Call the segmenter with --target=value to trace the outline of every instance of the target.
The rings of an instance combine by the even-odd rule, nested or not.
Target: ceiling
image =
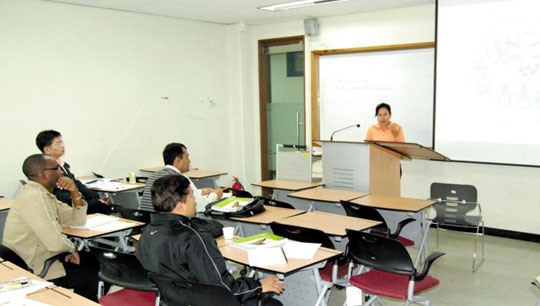
[[[146,14],[223,24],[233,24],[241,22],[252,25],[298,20],[314,17],[323,17],[350,14],[369,11],[411,6],[434,3],[435,0],[351,0],[339,3],[333,3],[303,8],[293,9],[288,11],[270,12],[260,10],[256,7],[286,2],[290,0],[43,0],[46,1],[78,5]]]

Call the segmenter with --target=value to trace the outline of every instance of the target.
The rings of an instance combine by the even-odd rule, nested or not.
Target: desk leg
[[[428,250],[428,234],[430,226],[432,222],[433,221],[428,221],[426,216],[427,214],[426,212],[422,212],[422,232],[423,230],[422,237],[422,241],[419,247],[419,250],[415,260],[415,261],[414,265],[417,269],[422,257],[425,261],[426,256],[427,258]]]
[[[318,275],[318,268],[323,267],[325,262],[322,264],[318,264],[296,272],[285,277],[280,274],[276,274],[285,284],[285,291],[280,295],[274,297],[287,306],[298,306],[315,305],[319,297],[320,288],[321,284],[317,282],[315,275]],[[326,301],[324,298],[321,305],[326,305]]]

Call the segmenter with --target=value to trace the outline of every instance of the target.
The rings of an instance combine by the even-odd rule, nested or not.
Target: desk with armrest
[[[241,236],[248,236],[268,231],[267,225],[273,222],[289,217],[305,213],[305,211],[271,206],[272,205],[265,205],[265,211],[256,215],[248,217],[231,217],[226,219],[221,217],[218,218],[214,217],[213,219],[221,223],[225,226],[230,226],[235,227],[235,232]]]
[[[280,295],[274,297],[281,301],[284,305],[291,306],[315,305],[322,288],[319,271],[318,269],[324,266],[325,262],[330,259],[340,256],[342,252],[321,247],[312,259],[289,259],[287,263],[283,265],[257,266],[251,266],[251,267],[264,273],[277,275],[285,284],[285,291]],[[219,249],[224,258],[242,265],[249,266],[247,251],[231,246],[226,243],[221,242],[219,237],[217,241]],[[313,282],[315,279],[315,287]],[[323,298],[323,305],[325,304]]]
[[[289,194],[289,197],[301,199],[309,204],[309,211],[313,210],[322,211],[338,214],[345,215],[345,213],[340,203],[340,200],[347,201],[368,195],[370,193],[364,192],[327,188],[323,187],[318,187]]]
[[[85,229],[73,228],[69,226],[63,225],[61,230],[64,234],[74,238],[77,242],[77,247],[79,251],[87,244],[89,240],[93,240],[97,242],[116,247],[119,247],[123,250],[128,252],[134,250],[127,243],[130,234],[132,229],[137,227],[144,226],[144,223],[122,218],[112,217],[110,218],[117,218],[109,224],[104,224],[105,230]],[[97,214],[93,214],[86,217],[89,219],[106,215]],[[119,241],[113,241],[103,238],[115,238]]]
[[[227,174],[227,172],[215,171],[201,170],[197,168],[192,168],[188,172],[182,173],[186,176],[189,177],[198,188],[211,188],[215,189],[219,188],[218,183],[217,185],[217,180],[219,176]],[[140,168],[139,170],[144,172],[153,173],[162,170],[165,166],[159,166],[155,167],[150,167]]]
[[[299,201],[295,199],[287,197],[290,193],[292,193],[325,185],[321,182],[309,182],[293,180],[286,180],[281,179],[277,180],[272,180],[264,181],[256,183],[252,183],[251,185],[263,188],[272,190],[272,198],[276,200],[285,202],[289,203],[298,209],[307,210],[309,209],[309,205],[307,205],[305,201]]]
[[[35,301],[52,305],[62,306],[67,305],[79,306],[94,305],[99,305],[67,289],[53,285],[47,287],[33,293],[27,294],[27,298]],[[45,280],[23,269],[8,261],[0,262],[0,283],[9,281],[17,278],[24,277],[39,281],[45,281]]]

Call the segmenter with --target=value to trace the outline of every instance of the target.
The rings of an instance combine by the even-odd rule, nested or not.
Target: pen
[[[93,180],[86,183],[88,185],[94,183],[98,181],[98,179],[94,180]]]
[[[9,282],[1,284],[0,285],[0,292],[14,290],[26,287],[30,285],[30,280],[27,278],[23,278],[25,279],[16,280]]]
[[[281,250],[285,259],[286,263],[288,263],[288,260],[286,255],[282,247],[280,247]]]

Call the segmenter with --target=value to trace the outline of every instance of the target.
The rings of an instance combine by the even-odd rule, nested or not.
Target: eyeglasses
[[[58,166],[57,166],[53,168],[45,168],[42,170],[59,170],[60,168],[59,164]]]
[[[64,145],[64,143],[61,139],[60,141],[53,143],[52,142],[50,146],[56,147],[60,147]]]

